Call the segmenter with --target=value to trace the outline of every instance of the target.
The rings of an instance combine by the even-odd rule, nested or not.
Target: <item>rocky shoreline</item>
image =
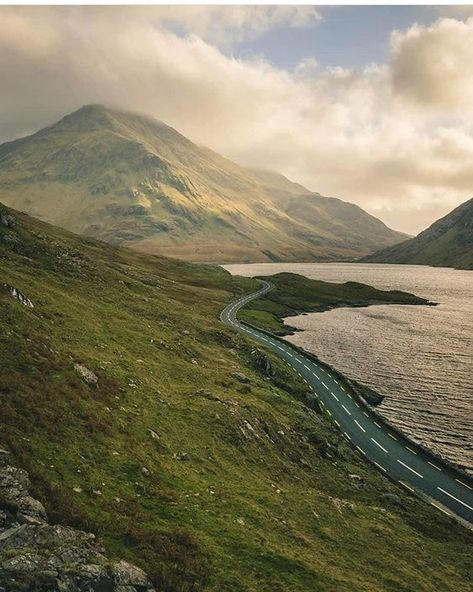
[[[115,562],[106,557],[105,551],[97,542],[94,534],[81,531],[66,526],[50,524],[44,506],[29,494],[30,484],[27,472],[11,464],[9,452],[0,448],[0,592],[156,592],[147,575],[141,569],[124,561]]]

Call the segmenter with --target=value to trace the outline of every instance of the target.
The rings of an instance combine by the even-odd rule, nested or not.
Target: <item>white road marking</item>
[[[345,410],[347,414],[351,415],[351,412],[342,404],[343,409]]]
[[[415,493],[415,490],[409,485],[403,481],[400,481],[400,483],[410,491],[413,493]]]
[[[312,373],[316,378],[320,380],[320,378],[318,374],[316,374],[313,370]]]
[[[374,420],[374,424],[379,428],[383,427],[375,421]]]
[[[322,381],[322,385],[328,390],[329,390],[329,387],[325,384],[326,383]]]
[[[310,371],[310,368],[305,364],[304,363],[304,368],[305,368]]]
[[[388,451],[378,442],[373,438],[371,437],[370,439],[381,449],[386,453],[388,453]]]
[[[330,410],[328,409],[327,408],[327,412],[331,417],[332,415],[332,414]]]
[[[358,445],[356,447],[358,451],[364,455],[365,455],[364,449],[363,451]]]
[[[336,420],[334,420],[336,425],[340,428],[340,425],[338,421]]]
[[[429,465],[430,465],[439,471],[441,471],[443,470],[431,462],[429,461],[427,461]]]
[[[369,417],[368,412],[367,414],[364,410],[363,413],[366,417]]]
[[[343,432],[344,436],[349,440],[351,441],[351,437],[345,432]]]
[[[364,432],[366,432],[366,431],[356,419],[354,420],[357,425],[360,429],[361,430]]]
[[[456,478],[455,480],[462,485],[471,490],[473,489],[473,488],[462,481]]]
[[[473,507],[470,506],[464,502],[454,496],[440,487],[437,487],[438,490],[442,491],[442,492],[461,504],[470,509],[471,510],[473,510]]]
[[[390,437],[396,441],[397,441],[397,438],[395,437],[390,433],[388,433],[389,438]]]
[[[417,455],[417,452],[410,448],[411,447],[406,446],[405,448],[412,453],[416,455]]]
[[[451,514],[445,510],[445,509],[438,505],[433,502],[430,502],[432,506],[439,510],[448,516],[451,517]]]
[[[331,391],[331,395],[338,401],[339,401],[338,397],[332,392]]]
[[[399,463],[412,472],[418,476],[422,478],[424,477],[419,473],[410,467],[402,461],[398,459],[397,460],[398,464]]]
[[[374,464],[380,469],[385,472],[387,472],[387,470],[385,468],[375,461],[374,460]]]

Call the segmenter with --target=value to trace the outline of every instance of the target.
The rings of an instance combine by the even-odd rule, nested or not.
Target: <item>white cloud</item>
[[[460,91],[470,96],[472,28],[469,20],[442,19],[430,27],[416,27],[393,34],[391,60],[385,65],[369,65],[360,73],[341,68],[323,69],[313,60],[304,60],[292,73],[275,67],[262,59],[243,60],[228,56],[207,40],[214,35],[212,20],[202,7],[193,15],[180,16],[182,28],[195,31],[190,35],[177,34],[165,28],[161,7],[143,8],[1,8],[0,13],[0,111],[0,139],[7,139],[40,128],[85,103],[98,102],[151,114],[177,128],[188,137],[249,165],[276,169],[318,191],[356,202],[395,227],[414,233],[470,196],[472,183],[473,135],[470,106],[458,101]],[[250,17],[241,6],[238,11],[218,26],[254,35],[263,25],[245,25]],[[289,22],[290,17],[279,15],[273,22]],[[306,17],[291,16],[294,27]],[[433,65],[428,57],[437,56]]]
[[[464,21],[451,18],[444,18],[429,27],[414,26],[404,32],[394,32],[392,39],[392,57],[391,68],[394,91],[419,103],[422,108],[434,107],[438,109],[473,110],[473,17]]]

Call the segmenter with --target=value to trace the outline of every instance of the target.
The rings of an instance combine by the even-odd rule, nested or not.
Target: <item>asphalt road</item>
[[[254,339],[283,358],[306,382],[318,398],[322,407],[349,442],[381,471],[414,493],[419,494],[438,509],[447,514],[456,516],[473,525],[473,481],[426,451],[382,422],[349,388],[341,384],[333,374],[299,349],[276,337],[239,322],[236,317],[238,311],[248,302],[261,296],[273,288],[269,282],[261,281],[263,287],[258,291],[232,302],[221,312],[221,320],[229,326]]]

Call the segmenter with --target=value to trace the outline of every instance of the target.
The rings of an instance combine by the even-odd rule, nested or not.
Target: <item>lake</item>
[[[231,273],[248,276],[269,275],[283,271],[301,274],[311,278],[334,282],[357,281],[383,289],[404,290],[438,303],[436,307],[425,306],[383,305],[360,308],[340,308],[321,313],[312,313],[286,319],[288,324],[302,330],[286,339],[312,352],[348,376],[366,384],[386,397],[378,410],[412,437],[473,473],[473,271],[468,271],[422,266],[340,263],[268,263],[225,266]]]

